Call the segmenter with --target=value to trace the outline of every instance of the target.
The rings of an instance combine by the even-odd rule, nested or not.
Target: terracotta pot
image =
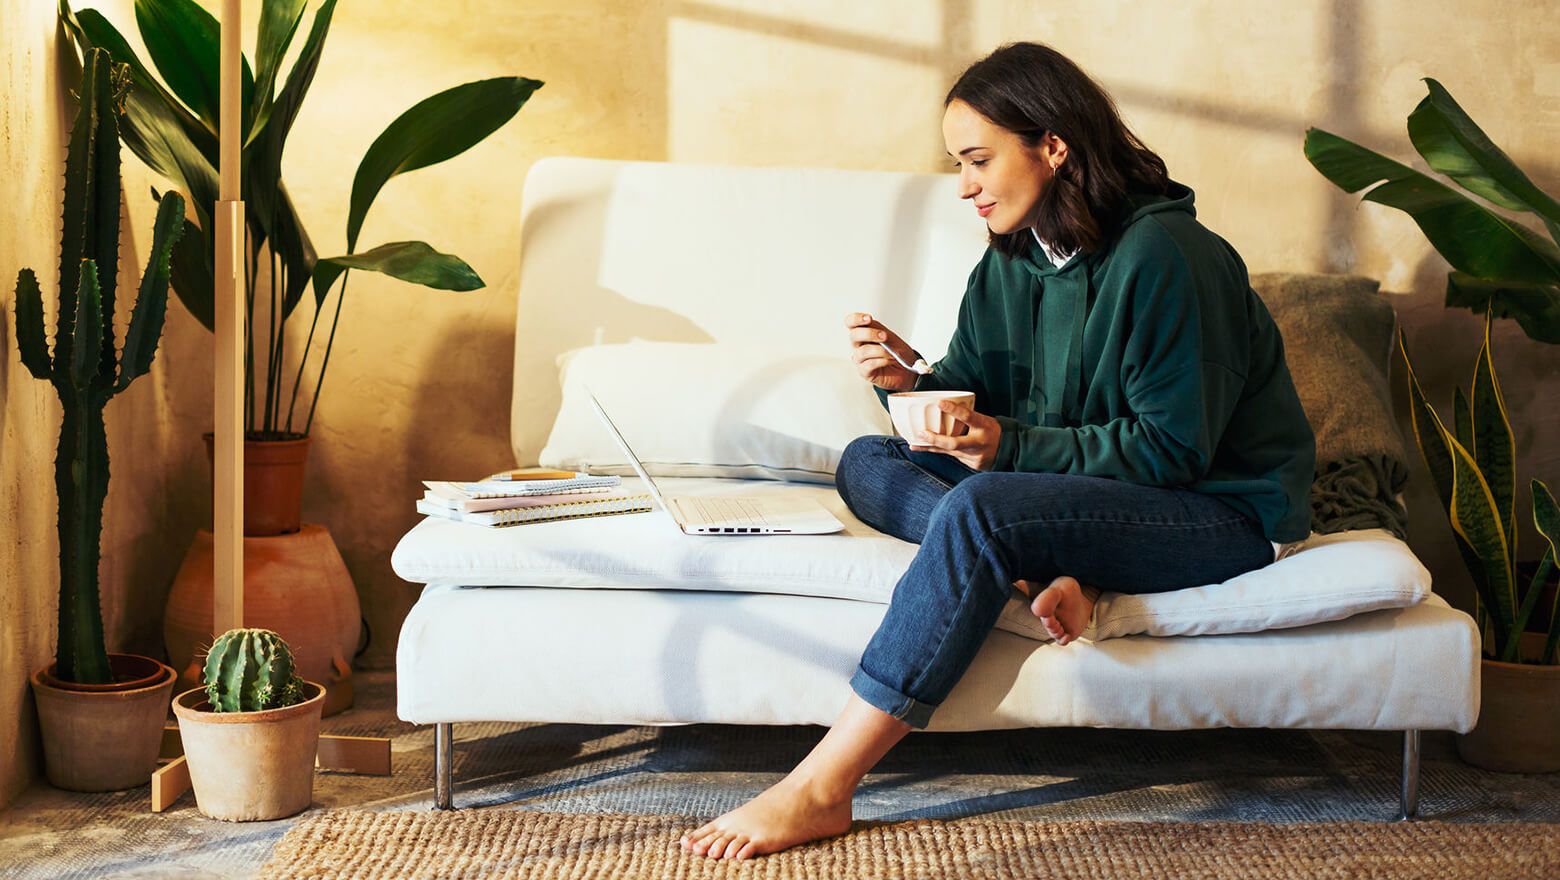
[[[31,682],[41,726],[47,776],[52,785],[67,790],[89,792],[120,790],[148,783],[155,767],[175,679],[175,671],[158,661],[137,655],[110,653],[110,668],[118,682],[112,685],[78,685],[61,681],[52,675],[53,663],[32,673]]]
[[[1478,721],[1473,730],[1457,738],[1458,753],[1468,763],[1488,770],[1517,773],[1546,773],[1560,770],[1560,666],[1506,663],[1484,659],[1481,663],[1481,703]]]
[[[327,528],[307,522],[296,534],[244,538],[243,622],[246,627],[272,629],[288,642],[294,654],[298,675],[326,687],[325,715],[335,714],[353,703],[351,663],[359,641],[361,618],[359,599],[347,568]],[[212,532],[200,529],[175,579],[165,605],[164,634],[170,662],[179,671],[180,691],[200,684],[200,664],[212,640],[214,556]]]
[[[244,446],[244,536],[270,536],[297,532],[301,527],[301,497],[310,438],[305,435],[287,439],[263,440],[246,439]],[[209,465],[214,465],[214,433],[203,434],[207,451]]]
[[[324,687],[305,681],[305,693],[313,695],[305,702],[277,709],[251,712],[217,713],[210,710],[203,687],[183,692],[172,701],[199,811],[210,817],[230,821],[271,820],[293,815],[307,808],[311,801]]]

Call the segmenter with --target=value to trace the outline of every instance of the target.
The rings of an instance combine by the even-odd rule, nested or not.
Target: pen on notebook
[[[572,479],[587,475],[571,471],[549,470],[533,468],[519,468],[496,473],[484,478],[484,481],[510,481],[535,480]]]

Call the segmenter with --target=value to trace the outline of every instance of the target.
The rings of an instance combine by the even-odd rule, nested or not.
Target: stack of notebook
[[[513,471],[473,482],[425,481],[426,493],[416,504],[418,513],[486,526],[503,526],[540,521],[648,511],[653,508],[650,495],[631,493],[621,487],[621,477],[555,472]]]

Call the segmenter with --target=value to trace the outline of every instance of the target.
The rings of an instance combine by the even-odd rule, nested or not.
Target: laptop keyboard
[[[679,499],[684,511],[691,516],[698,517],[698,525],[716,524],[740,527],[766,527],[770,525],[759,509],[751,503],[741,499],[699,496],[685,496]]]

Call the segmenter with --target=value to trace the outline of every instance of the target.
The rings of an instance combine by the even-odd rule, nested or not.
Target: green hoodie
[[[1259,522],[1271,542],[1301,541],[1309,532],[1315,442],[1284,360],[1282,339],[1267,309],[1251,289],[1244,264],[1230,245],[1196,221],[1191,189],[1172,182],[1168,196],[1143,199],[1108,246],[1095,254],[1076,254],[1058,269],[1034,241],[1029,256],[1013,260],[990,248],[971,274],[955,334],[933,374],[921,377],[915,388],[974,390],[977,411],[997,417],[1002,429],[993,470],[1091,475],[1213,494]]]

